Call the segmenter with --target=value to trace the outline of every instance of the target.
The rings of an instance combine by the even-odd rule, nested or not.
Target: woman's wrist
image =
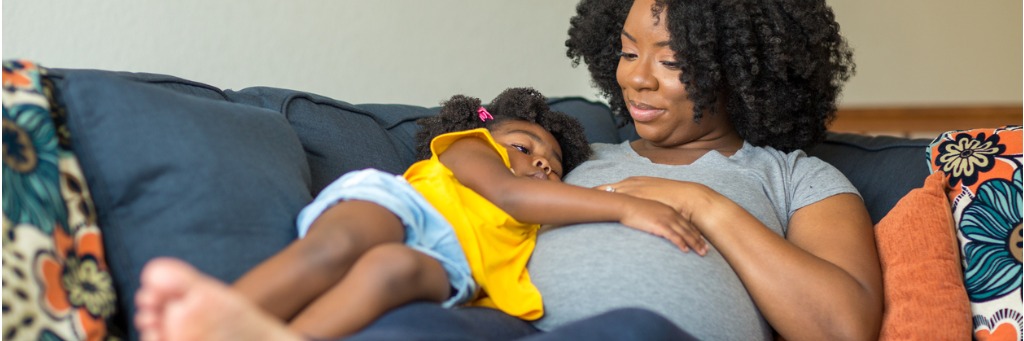
[[[715,228],[728,221],[735,218],[737,214],[743,214],[734,210],[740,207],[726,197],[706,186],[699,184],[695,184],[700,190],[691,191],[694,193],[689,206],[690,214],[689,220],[703,233],[707,235],[721,229]]]

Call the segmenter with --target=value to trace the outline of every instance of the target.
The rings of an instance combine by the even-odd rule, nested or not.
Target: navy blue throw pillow
[[[56,83],[67,110],[72,145],[93,195],[107,255],[119,301],[117,323],[130,328],[134,310],[133,297],[139,285],[139,274],[144,264],[153,257],[168,256],[182,259],[220,280],[230,283],[295,239],[295,216],[310,200],[310,174],[304,153],[298,138],[283,115],[266,109],[185,94],[109,74],[87,73],[69,73]]]

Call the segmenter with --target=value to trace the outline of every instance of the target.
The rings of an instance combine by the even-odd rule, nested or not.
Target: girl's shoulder
[[[456,141],[466,138],[475,138],[483,140],[496,149],[502,149],[489,132],[486,128],[478,128],[468,130],[458,131],[441,134],[435,137],[431,141],[431,150],[434,156],[442,153]]]

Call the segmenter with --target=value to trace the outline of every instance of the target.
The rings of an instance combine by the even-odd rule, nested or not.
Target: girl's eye
[[[523,153],[528,155],[530,154],[530,150],[527,148],[521,145],[515,144],[510,145],[517,150]]]

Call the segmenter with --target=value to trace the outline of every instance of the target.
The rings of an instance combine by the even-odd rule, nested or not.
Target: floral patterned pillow
[[[62,111],[50,102],[49,89],[42,75],[46,70],[26,61],[4,61],[3,66],[3,199],[2,235],[3,271],[3,340],[100,340],[113,338],[106,324],[115,311],[115,293],[111,276],[106,264],[101,236],[90,194],[75,157],[70,151],[67,133],[62,124]]]
[[[950,188],[949,197],[957,230],[965,282],[973,316],[975,338],[981,340],[1021,340],[1022,334],[1022,246],[1022,126],[1008,126],[1000,128],[952,131],[941,134],[930,144],[929,157],[933,171],[944,172]]]

